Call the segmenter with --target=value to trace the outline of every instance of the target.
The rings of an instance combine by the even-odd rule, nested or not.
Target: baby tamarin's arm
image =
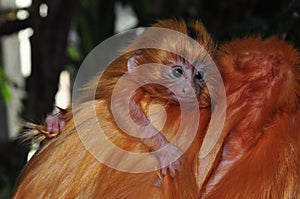
[[[179,157],[182,155],[182,151],[177,147],[169,142],[160,131],[155,128],[152,124],[138,105],[133,101],[131,101],[130,106],[130,111],[135,113],[135,117],[139,119],[135,120],[138,126],[139,125],[148,126],[141,132],[140,133],[140,141],[150,148],[150,151],[152,151],[154,155],[159,161],[160,165],[162,166],[162,170],[161,171],[162,175],[166,175],[167,171],[167,169],[169,169],[170,175],[175,178],[175,170],[179,171],[180,167],[180,162],[178,158],[175,157]],[[168,146],[167,150],[165,150],[158,152],[156,152],[166,146]],[[176,160],[170,163],[169,160],[172,160]],[[134,128],[136,127],[131,127]],[[154,135],[152,136],[149,135]]]
[[[130,133],[136,131],[135,136],[143,143],[148,146],[153,155],[158,159],[162,170],[162,174],[166,174],[168,168],[172,177],[175,176],[175,171],[179,169],[179,158],[182,154],[181,150],[169,142],[160,131],[155,128],[145,114],[149,108],[142,108],[141,104],[145,103],[149,103],[153,100],[164,107],[167,113],[172,109],[180,109],[179,101],[186,104],[191,104],[201,92],[204,86],[204,74],[201,68],[194,66],[182,58],[174,55],[170,56],[171,52],[152,50],[153,51],[137,50],[134,54],[123,60],[111,65],[121,70],[126,64],[127,68],[127,72],[115,85],[111,99],[107,99],[107,107],[112,111],[113,119],[124,133]],[[56,115],[49,115],[46,120],[46,127],[50,130],[55,130],[55,133],[60,132],[64,126],[64,122],[61,122],[62,114]],[[149,57],[158,56],[156,55],[169,55],[159,61],[153,60]],[[103,89],[108,93],[110,88],[100,85],[99,89]],[[197,106],[192,109],[198,109],[202,102],[197,102]],[[176,104],[170,108],[165,104],[171,103]],[[110,78],[109,74],[103,81],[109,81],[105,79]],[[164,82],[163,86],[158,83],[154,82]],[[112,97],[116,93],[117,97]],[[166,132],[170,134],[175,132]],[[179,115],[173,117],[181,117]],[[123,80],[125,82],[119,83]]]
[[[145,128],[145,130],[141,133],[141,137],[146,137],[148,138],[139,138],[145,145],[149,147],[151,151],[156,151],[169,144],[168,148],[165,153],[154,153],[155,157],[159,160],[160,165],[169,165],[161,169],[163,170],[160,172],[165,176],[168,168],[170,173],[173,178],[175,175],[175,171],[180,169],[180,165],[179,160],[171,163],[165,162],[172,157],[180,156],[183,153],[180,149],[173,145],[153,126],[137,104],[133,101],[130,106],[130,111],[135,112],[135,116],[140,119],[136,120],[139,124],[145,125],[149,125],[149,128]],[[37,126],[38,129],[51,136],[50,138],[58,136],[62,132],[64,127],[66,123],[66,115],[68,112],[68,110],[59,108],[59,112],[55,114],[50,114],[46,117],[45,122],[45,126]],[[153,134],[154,136],[149,137],[148,136]]]

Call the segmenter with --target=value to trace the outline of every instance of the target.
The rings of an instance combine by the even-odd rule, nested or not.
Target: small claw
[[[158,157],[160,164],[161,165],[168,165],[161,169],[161,173],[163,176],[167,174],[168,170],[171,177],[174,178],[176,175],[176,170],[179,171],[180,169],[180,158],[178,159],[174,159],[179,157],[182,155],[182,151],[178,148],[173,145],[170,145],[168,150],[167,153],[163,154],[160,154],[160,157]],[[172,160],[173,158],[173,162],[172,163],[168,163],[167,161]]]
[[[175,170],[179,171],[180,169],[180,160],[176,160],[174,163]]]
[[[174,178],[176,174],[175,167],[174,169],[172,165],[171,164],[169,168],[170,174],[170,175],[173,179]]]
[[[173,179],[176,175],[176,170],[179,171],[180,169],[180,162],[181,161],[177,160],[174,162],[169,166],[170,175]]]
[[[162,168],[161,173],[163,176],[167,174],[167,167],[163,167],[165,168]]]
[[[176,170],[179,171],[180,169],[180,162],[181,161],[177,160],[176,161],[172,163],[168,166],[161,169],[161,175],[164,176],[167,174],[167,173],[169,169],[169,173],[172,178],[174,178],[176,175]]]
[[[176,170],[179,171],[180,167],[180,161],[179,159],[177,160],[169,165],[169,166],[162,168],[160,172],[159,177],[154,183],[154,186],[159,187],[161,186],[163,178],[163,176],[167,175],[168,169],[169,171],[169,173],[171,178],[175,178],[176,174]]]
[[[162,182],[163,181],[159,178],[155,180],[157,181],[154,182],[154,186],[159,187],[161,186]]]

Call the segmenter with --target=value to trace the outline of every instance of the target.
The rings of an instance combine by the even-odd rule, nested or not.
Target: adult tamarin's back
[[[300,113],[299,105],[300,89],[300,53],[291,45],[275,37],[264,39],[260,37],[249,37],[232,41],[222,45],[216,53],[215,60],[222,75],[226,89],[227,105],[226,121],[221,135],[222,139],[218,138],[217,149],[207,155],[211,160],[210,173],[199,177],[206,177],[201,196],[205,199],[237,199],[242,198],[261,199],[265,198],[280,199],[295,199],[300,198]],[[200,164],[205,162],[206,157],[200,160]],[[211,158],[214,152],[215,159]],[[209,167],[207,163],[204,167]]]
[[[26,166],[20,176],[14,194],[14,198],[134,198],[197,198],[199,194],[195,176],[198,163],[197,159],[201,141],[210,118],[210,100],[206,83],[211,80],[204,75],[209,72],[207,66],[211,65],[208,54],[213,53],[214,47],[210,38],[202,24],[198,22],[185,23],[184,21],[166,20],[158,23],[154,26],[177,31],[195,39],[203,48],[183,40],[172,34],[162,34],[158,37],[150,30],[142,34],[130,47],[151,43],[161,45],[161,49],[148,48],[131,51],[126,53],[113,62],[103,74],[100,81],[95,80],[91,82],[89,90],[96,87],[96,94],[89,99],[85,97],[72,111],[66,113],[67,122],[60,135],[46,143],[30,161]],[[136,123],[141,124],[158,123],[165,118],[159,109],[153,113],[148,113],[154,105],[160,105],[166,110],[166,121],[162,129],[157,133],[164,136],[153,139],[141,139],[128,135],[118,127],[112,114],[112,109],[115,108],[123,124],[127,125],[126,116],[122,107],[124,95],[129,91],[125,88],[120,92],[116,102],[119,106],[111,106],[112,92],[119,80],[127,71],[129,75],[128,86],[132,86],[138,83],[142,83],[146,80],[155,82],[163,79],[164,86],[156,84],[145,84],[136,90],[129,103],[129,109],[130,115]],[[165,144],[164,139],[170,141],[179,133],[178,139],[189,139],[194,127],[196,130],[196,135],[190,146],[179,160],[180,166],[179,172],[176,164],[167,167],[169,172],[164,176],[159,170],[140,173],[134,173],[124,172],[107,166],[95,158],[96,154],[91,154],[89,150],[95,151],[102,157],[102,161],[111,161],[115,168],[120,167],[137,171],[154,163],[163,164],[168,153],[161,156],[149,155],[144,158],[132,159],[122,153],[116,153],[111,143],[124,150],[138,153],[154,151]],[[196,94],[197,107],[189,110],[190,104],[184,112],[199,113],[200,108],[201,120],[197,117],[191,117],[181,120],[182,113],[179,103],[189,104]],[[164,64],[163,68],[150,65],[142,71],[140,65],[153,63]],[[99,138],[99,123],[106,136]],[[177,147],[175,142],[172,150]],[[190,85],[185,86],[186,80]],[[163,49],[175,50],[171,52]]]

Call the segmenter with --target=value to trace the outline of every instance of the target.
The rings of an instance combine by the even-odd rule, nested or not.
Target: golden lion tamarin
[[[227,110],[224,128],[212,150],[208,153],[200,152],[200,163],[198,180],[202,183],[200,198],[211,199],[228,199],[247,198],[256,199],[261,198],[284,199],[295,199],[300,198],[300,114],[299,106],[300,86],[300,55],[298,51],[286,42],[273,37],[265,39],[258,37],[250,37],[242,39],[238,39],[220,46],[214,59],[224,80],[227,98]],[[204,140],[202,147],[205,149],[212,139]]]
[[[62,125],[54,118],[50,118],[47,125],[58,125],[54,138],[46,142],[42,147],[28,163],[21,174],[15,189],[14,198],[137,198],[199,198],[199,190],[196,177],[198,165],[198,154],[200,146],[210,120],[210,97],[214,92],[208,91],[207,84],[214,81],[210,77],[210,67],[213,63],[209,56],[213,54],[215,48],[210,37],[201,23],[197,21],[187,23],[182,20],[165,20],[157,23],[153,27],[160,28],[159,35],[155,29],[147,30],[126,49],[124,54],[110,64],[108,68],[101,74],[101,78],[97,77],[86,87],[78,104],[60,115],[64,121]],[[140,157],[133,158],[121,151],[144,154]],[[140,48],[149,44],[159,46],[160,49],[146,47]],[[136,129],[135,125],[139,127],[132,135],[127,134]],[[99,136],[100,126],[104,136]],[[114,98],[114,89],[119,89]],[[146,172],[127,172],[130,170]],[[102,157],[100,162],[96,156]],[[157,152],[165,147],[168,149]],[[115,151],[116,147],[122,152]],[[61,131],[57,137],[57,131]],[[134,87],[138,89],[129,90]],[[125,80],[120,79],[126,76]]]

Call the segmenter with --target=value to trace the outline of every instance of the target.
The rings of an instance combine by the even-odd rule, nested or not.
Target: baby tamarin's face
[[[196,68],[191,64],[183,60],[177,61],[176,60],[172,63],[170,63],[169,67],[165,67],[163,71],[164,75],[169,82],[171,90],[170,95],[171,98],[177,99],[185,101],[188,101],[192,99],[194,95],[199,95],[205,84],[205,77],[206,75],[204,70],[200,68]]]
[[[187,24],[181,20],[173,26],[174,21],[157,23],[158,29],[153,29],[148,30],[137,39],[133,44],[130,49],[138,49],[132,51],[128,58],[127,67],[128,73],[134,73],[137,80],[143,83],[143,93],[148,93],[150,97],[168,101],[172,103],[185,102],[183,103],[198,101],[200,107],[208,107],[210,103],[210,99],[207,87],[207,83],[211,74],[211,69],[214,64],[210,57],[214,50],[214,46],[212,40],[205,30],[202,24],[198,22]]]
[[[128,63],[128,67],[129,73],[136,68],[137,76],[142,77],[139,81],[146,82],[150,82],[150,84],[144,86],[144,88],[148,93],[154,97],[157,96],[173,101],[189,102],[194,100],[200,95],[203,90],[205,86],[205,82],[207,77],[205,63],[201,63],[200,61],[192,63],[189,62],[182,57],[173,53],[165,51],[152,49],[145,49],[141,50],[138,50],[134,55],[130,57]]]

